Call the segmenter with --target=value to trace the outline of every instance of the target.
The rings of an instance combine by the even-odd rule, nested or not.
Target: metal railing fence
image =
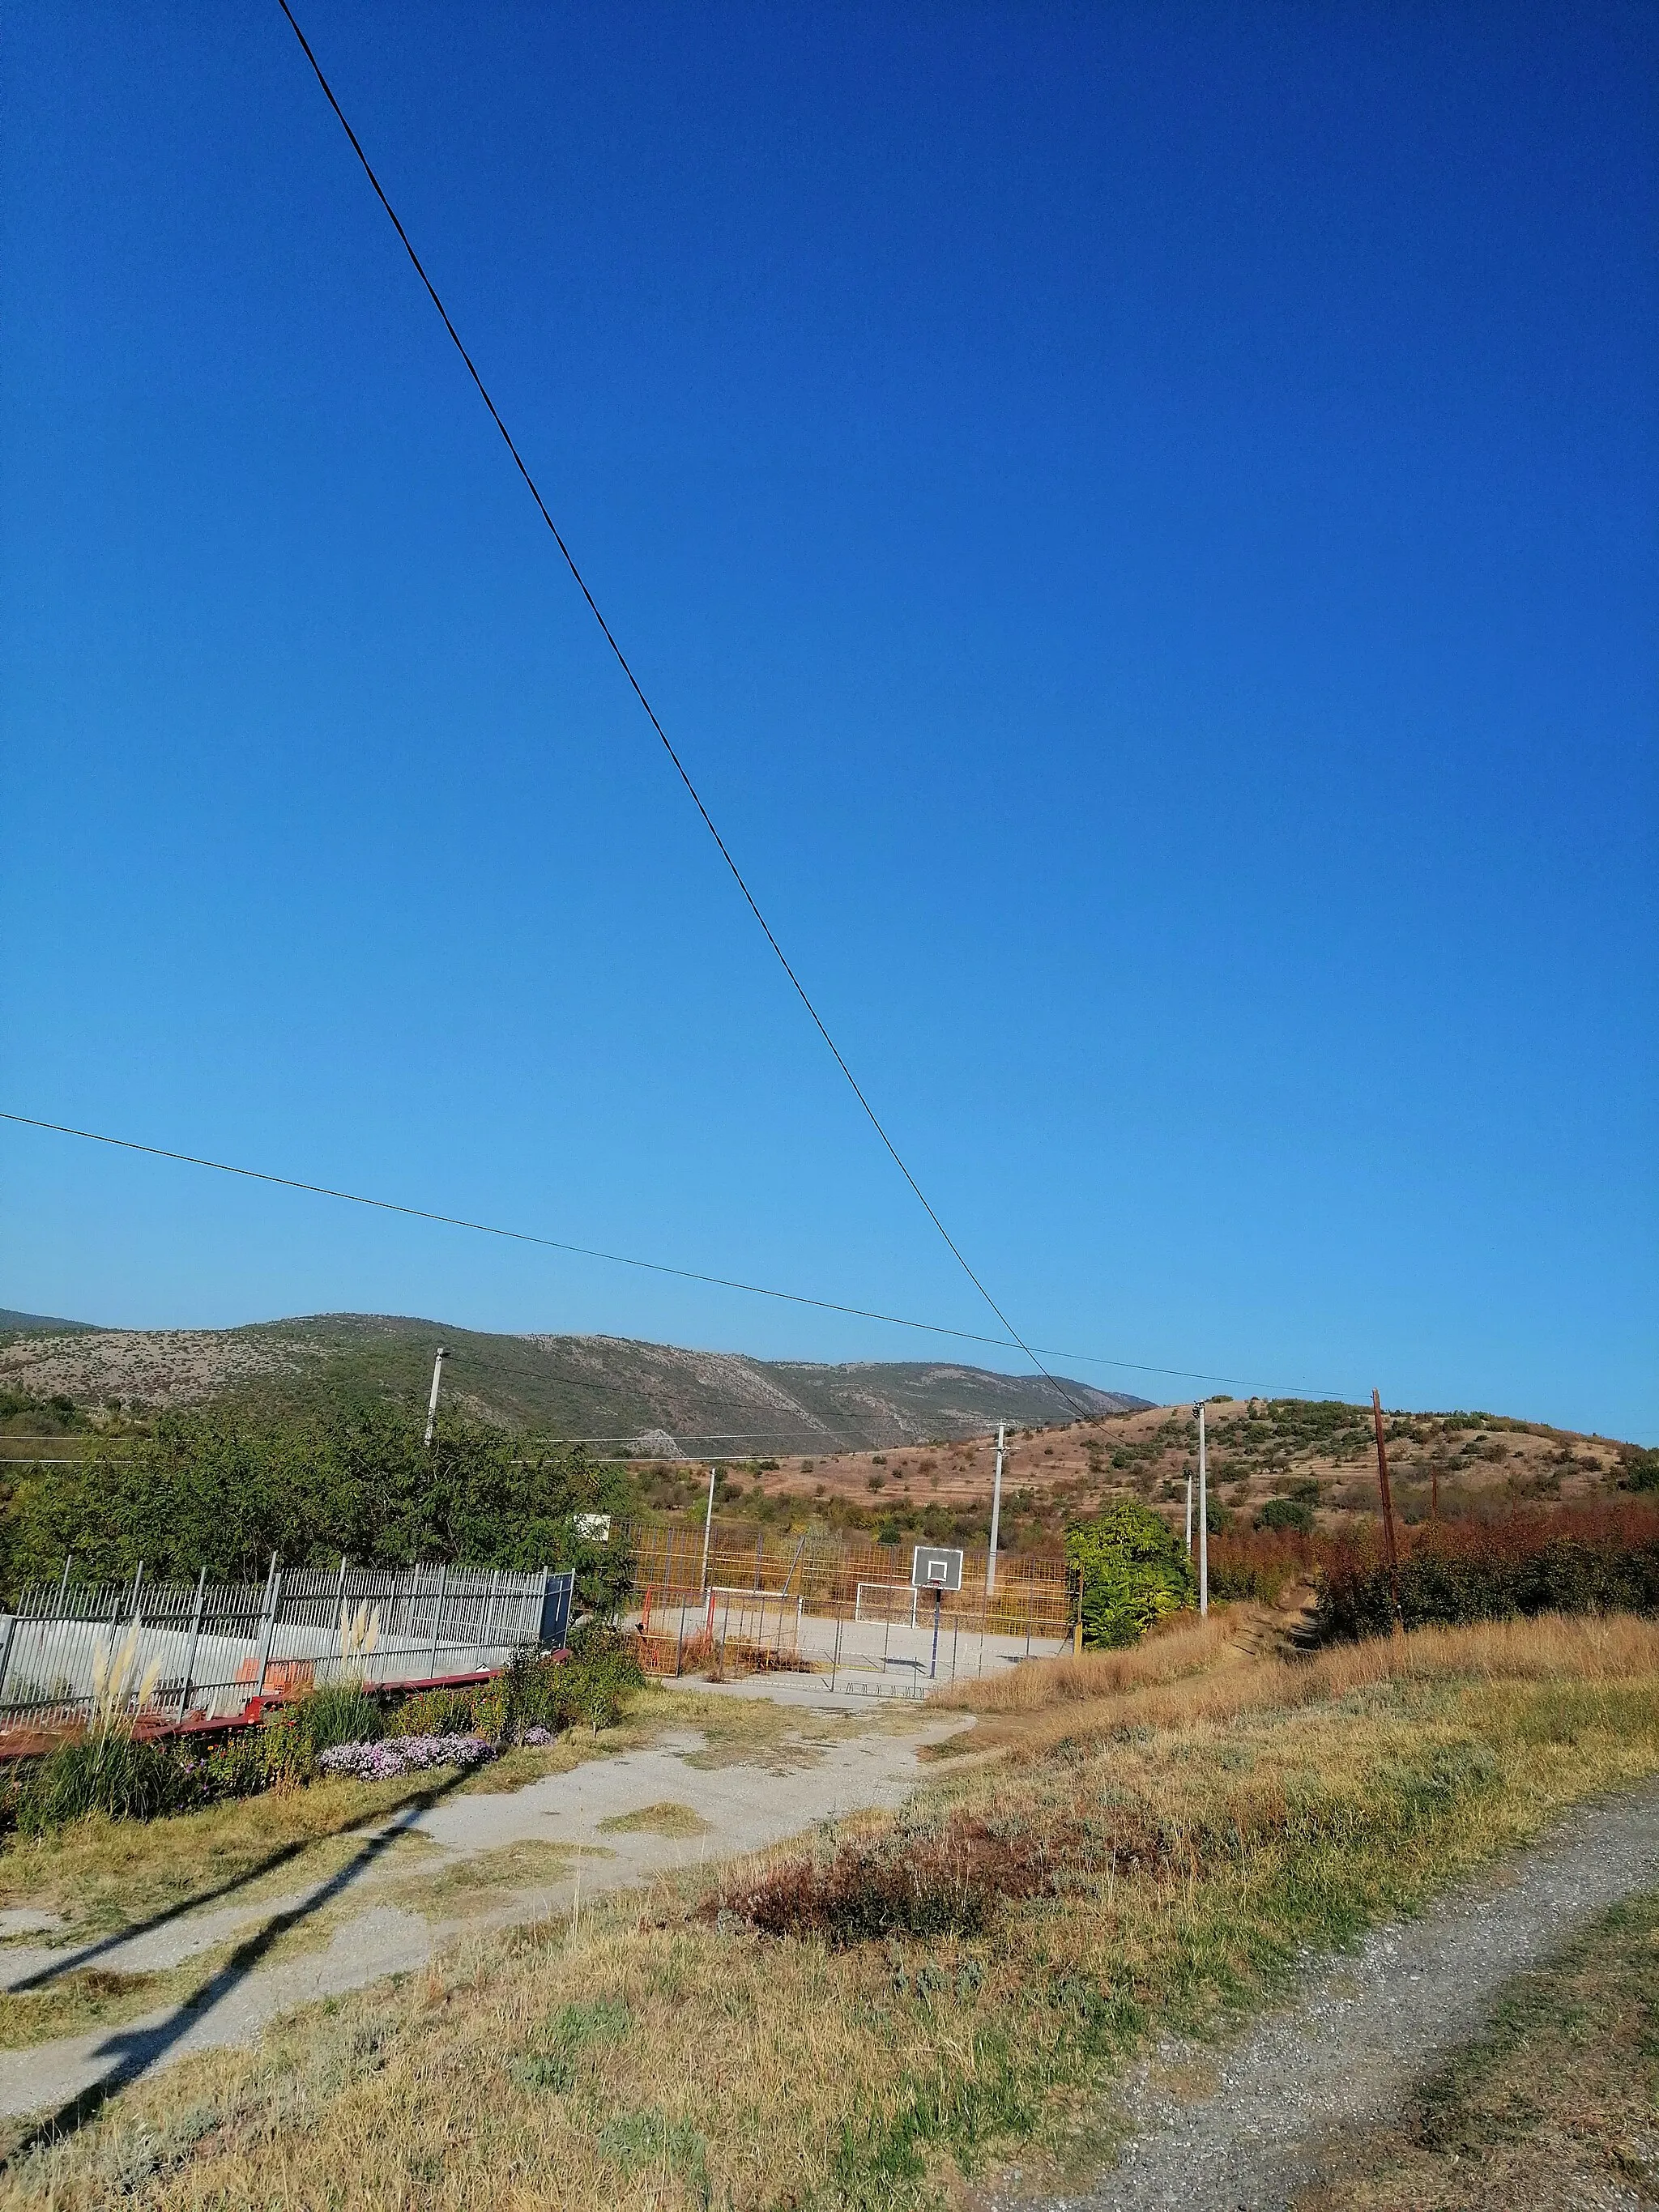
[[[635,1606],[652,1590],[656,1602],[695,1601],[712,1588],[769,1591],[782,1598],[803,1600],[805,1614],[863,1616],[880,1604],[879,1589],[891,1591],[887,1607],[908,1618],[911,1545],[882,1545],[851,1532],[821,1530],[793,1535],[717,1520],[712,1528],[706,1575],[702,1570],[703,1528],[689,1523],[635,1523],[629,1532]],[[1068,1633],[1075,1604],[1065,1559],[1058,1553],[999,1554],[994,1592],[987,1594],[988,1547],[965,1551],[962,1589],[943,1596],[943,1618],[975,1633],[1056,1639]]]
[[[0,1616],[0,1722],[56,1722],[87,1716],[100,1689],[117,1710],[173,1722],[229,1717],[257,1697],[288,1693],[346,1678],[375,1686],[502,1667],[518,1650],[542,1642],[546,1620],[568,1620],[570,1577],[544,1570],[527,1572],[458,1568],[443,1563],[395,1571],[350,1566],[285,1569],[275,1560],[263,1583],[167,1583],[147,1582],[143,1572],[115,1584],[75,1582],[68,1562],[62,1578],[26,1587],[11,1612]]]
[[[937,1682],[994,1671],[1017,1657],[1051,1654],[1069,1641],[1075,1601],[1063,1555],[1042,1553],[999,1556],[994,1593],[986,1590],[989,1547],[965,1553],[961,1590],[917,1595],[909,1585],[910,1547],[880,1545],[850,1532],[816,1531],[796,1536],[715,1523],[703,1572],[703,1529],[686,1524],[636,1524],[629,1532],[634,1584],[632,1608],[642,1637],[647,1668],[662,1674],[787,1664],[828,1674],[831,1686],[870,1686],[890,1694],[917,1694]]]

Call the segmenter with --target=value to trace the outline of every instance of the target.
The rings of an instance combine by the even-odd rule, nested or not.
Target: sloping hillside
[[[61,1393],[88,1409],[147,1410],[228,1399],[275,1411],[386,1401],[414,1406],[424,1402],[435,1346],[446,1345],[445,1401],[509,1425],[669,1457],[680,1450],[744,1458],[877,1449],[980,1433],[1000,1419],[1027,1426],[1072,1418],[1068,1408],[1042,1377],[1011,1377],[953,1363],[864,1363],[839,1365],[773,1362],[605,1337],[483,1334],[412,1318],[347,1315],[308,1317],[224,1330],[143,1331],[88,1330],[37,1322],[0,1336],[0,1379],[42,1399]],[[1146,1402],[1067,1380],[1070,1396],[1097,1416]]]

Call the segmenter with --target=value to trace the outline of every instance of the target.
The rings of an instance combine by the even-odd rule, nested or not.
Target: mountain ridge
[[[90,1407],[144,1413],[219,1401],[270,1413],[306,1413],[374,1401],[424,1407],[436,1346],[446,1346],[445,1403],[511,1428],[549,1431],[617,1455],[755,1458],[818,1451],[871,1449],[981,1434],[1000,1419],[1022,1428],[1062,1424],[1075,1417],[1054,1385],[1041,1375],[1009,1376],[959,1361],[820,1363],[762,1358],[599,1334],[473,1331],[416,1316],[351,1314],[295,1316],[218,1330],[113,1330],[5,1313],[0,1319],[0,1380],[42,1397],[59,1393]],[[1059,1382],[1090,1418],[1144,1407],[1150,1401],[1061,1377]]]

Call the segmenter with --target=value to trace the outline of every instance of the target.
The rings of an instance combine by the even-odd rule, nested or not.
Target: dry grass
[[[1489,2032],[1419,2085],[1401,2121],[1350,2147],[1345,2179],[1308,2193],[1297,2212],[1558,2212],[1659,2201],[1659,1895],[1620,1905],[1547,1967],[1522,1977],[1507,1989]]]
[[[277,1790],[153,1822],[116,1822],[95,1814],[37,1841],[15,1836],[0,1852],[0,1909],[28,1905],[61,1913],[66,1924],[52,1939],[67,1942],[138,1925],[221,1896],[227,1904],[250,1904],[302,1887],[334,1872],[361,1841],[362,1832],[423,1798],[434,1786],[431,1774],[416,1774],[374,1784],[338,1778],[302,1788]],[[549,1747],[518,1749],[447,1786],[446,1794],[495,1794],[573,1770],[587,1760],[644,1747],[666,1733],[700,1730],[708,1741],[695,1763],[711,1765],[752,1764],[781,1773],[817,1762],[823,1745],[885,1720],[885,1714],[843,1721],[758,1700],[646,1687],[624,1722],[595,1736],[585,1729],[570,1730]]]
[[[369,1784],[338,1780],[306,1789],[276,1791],[154,1822],[115,1822],[96,1814],[40,1839],[13,1838],[0,1855],[0,1907],[33,1906],[62,1913],[66,1925],[53,1938],[66,1942],[142,1924],[159,1916],[180,1911],[227,1892],[226,1902],[240,1904],[299,1887],[334,1870],[352,1847],[349,1839],[366,1824],[389,1816],[431,1789],[432,1777],[416,1775]]]
[[[692,1807],[666,1800],[600,1822],[601,1832],[640,1832],[673,1838],[692,1838],[712,1833],[711,1826]]]
[[[1216,1661],[1205,1668],[1195,1648],[1205,1629],[1182,1631],[1130,1652],[1027,1664],[1015,1673],[1027,1700],[1011,1720],[988,1698],[975,1744],[1004,1746],[1026,1761],[1140,1729],[1223,1724],[1247,1713],[1342,1699],[1382,1683],[1429,1684],[1455,1677],[1478,1681],[1617,1681],[1659,1672],[1659,1623],[1622,1617],[1545,1618],[1417,1631],[1409,1636],[1333,1647],[1310,1658],[1274,1658],[1228,1667],[1221,1662],[1232,1655],[1224,1621],[1207,1624]],[[1089,1669],[1101,1669],[1102,1688],[1091,1694]],[[956,1702],[975,1704],[974,1685]],[[1139,1660],[1143,1672],[1119,1663]]]
[[[929,1704],[967,1709],[982,1714],[1029,1714],[1053,1707],[1087,1703],[1212,1669],[1227,1656],[1237,1627],[1230,1614],[1218,1609],[1206,1621],[1188,1620],[1124,1650],[1028,1661],[1002,1674],[955,1685],[933,1695]]]
[[[635,2212],[928,2206],[1017,2149],[1066,2165],[1096,2133],[1114,2069],[1156,2029],[1203,2035],[1280,1985],[1304,1948],[1328,1948],[1528,1838],[1569,1802],[1659,1771],[1659,1630],[1581,1620],[1453,1632],[1334,1654],[1303,1667],[1241,1662],[1187,1672],[1172,1636],[1112,1679],[1051,1673],[1048,1698],[987,1712],[985,1726],[1027,1732],[994,1767],[951,1775],[900,1817],[866,1816],[808,1845],[597,1906],[581,1923],[478,1937],[420,1977],[312,2011],[252,2050],[210,2054],[131,2089],[82,2134],[11,2167],[0,2201],[84,2212],[117,2199],[176,2212],[249,2204],[483,2212],[619,2205]],[[981,1917],[921,1940],[781,1939],[756,1929],[743,1909],[750,1893],[858,1859],[878,1871],[911,1864],[969,1832],[994,1843],[1011,1875]]]

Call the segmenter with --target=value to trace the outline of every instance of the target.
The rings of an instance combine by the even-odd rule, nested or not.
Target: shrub
[[[1297,1528],[1260,1529],[1218,1537],[1210,1546],[1209,1572],[1211,1595],[1218,1599],[1247,1601],[1277,1605],[1287,1583],[1312,1571],[1316,1547],[1309,1536]]]
[[[1407,1533],[1401,1544],[1399,1572],[1401,1612],[1407,1626],[1492,1620],[1547,1612],[1574,1613],[1604,1611],[1659,1613],[1659,1511],[1648,1504],[1576,1506],[1516,1515],[1506,1522],[1429,1522]],[[1377,1538],[1323,1545],[1318,1573],[1318,1621],[1322,1637],[1345,1639],[1389,1632],[1395,1620],[1390,1577]]]
[[[1267,1501],[1256,1516],[1255,1524],[1258,1529],[1271,1531],[1285,1529],[1310,1534],[1314,1528],[1314,1513],[1310,1502],[1288,1497],[1275,1497]]]
[[[61,1743],[17,1778],[13,1809],[16,1825],[26,1833],[40,1835],[96,1812],[114,1819],[149,1819],[181,1808],[192,1796],[191,1779],[170,1750],[123,1733],[91,1734]]]
[[[273,1783],[309,1780],[323,1752],[339,1744],[372,1741],[382,1732],[379,1703],[357,1682],[323,1686],[267,1717],[259,1735],[266,1779]]]
[[[1624,1486],[1637,1492],[1659,1491],[1659,1448],[1632,1448],[1622,1453],[1620,1479]]]
[[[1085,1643],[1092,1647],[1120,1647],[1134,1642],[1152,1626],[1193,1601],[1195,1592],[1193,1568],[1182,1544],[1159,1516],[1146,1506],[1126,1501],[1114,1504],[1095,1519],[1067,1529],[1066,1556],[1082,1577],[1081,1611]]]
[[[473,1732],[477,1691],[471,1688],[432,1688],[405,1698],[396,1710],[399,1732],[422,1735]]]
[[[399,1730],[412,1735],[471,1734],[497,1746],[524,1741],[534,1730],[545,1736],[581,1722],[597,1729],[613,1724],[645,1679],[634,1638],[603,1623],[589,1621],[573,1632],[569,1657],[561,1660],[520,1652],[500,1677],[475,1687],[423,1691],[404,1700],[397,1715]]]

